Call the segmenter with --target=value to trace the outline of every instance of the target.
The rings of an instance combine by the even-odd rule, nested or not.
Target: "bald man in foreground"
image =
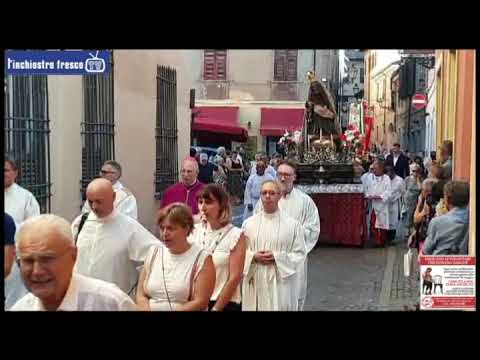
[[[15,311],[124,311],[137,310],[136,306],[132,300],[114,284],[73,273],[73,269],[77,255],[77,250],[70,229],[70,224],[64,219],[52,214],[47,214],[35,217],[25,221],[17,236],[17,248],[18,262],[23,280],[30,292],[17,302],[10,310]]]
[[[121,290],[132,296],[138,279],[139,272],[143,265],[147,253],[150,247],[158,243],[158,239],[155,237],[134,219],[120,212],[114,208],[115,194],[111,182],[105,179],[95,179],[87,186],[87,198],[91,211],[79,231],[81,216],[77,217],[72,224],[72,232],[75,238],[78,249],[78,254],[75,271],[80,274],[116,284]]]

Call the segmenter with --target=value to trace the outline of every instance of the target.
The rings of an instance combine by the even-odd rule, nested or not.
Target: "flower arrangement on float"
[[[303,139],[302,132],[299,130],[295,131],[291,131],[285,130],[285,132],[278,142],[278,144],[282,145],[285,149],[287,157],[298,157],[298,147],[301,143],[302,145]]]
[[[340,138],[345,149],[346,147],[347,151],[355,151],[362,143],[363,136],[361,135],[359,130],[358,129],[354,124],[350,124],[349,126],[348,124],[347,130],[342,134]]]

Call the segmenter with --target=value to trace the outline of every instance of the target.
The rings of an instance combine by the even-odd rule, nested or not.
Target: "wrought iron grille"
[[[14,158],[19,168],[18,184],[32,192],[39,203],[42,214],[50,212],[51,190],[50,167],[50,158],[48,96],[47,75],[30,75],[28,76],[9,76],[5,78],[5,125],[5,146],[4,151]]]
[[[115,157],[114,134],[114,102],[113,55],[111,51],[110,56],[111,70],[109,74],[86,75],[83,78],[84,104],[84,120],[81,124],[82,150],[82,177],[80,181],[81,189],[80,189],[82,200],[86,200],[86,188],[91,181],[99,176],[99,172],[103,163],[107,160],[113,160]]]
[[[177,91],[176,70],[165,66],[157,66],[157,102],[155,138],[156,140],[156,159],[155,184],[155,198],[160,199],[167,187],[177,182],[178,176],[178,145],[177,122]]]

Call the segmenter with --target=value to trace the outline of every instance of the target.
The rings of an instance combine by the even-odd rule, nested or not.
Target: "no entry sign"
[[[426,96],[427,95],[418,93],[416,94],[415,94],[412,100],[412,105],[418,110],[425,108],[426,104]]]

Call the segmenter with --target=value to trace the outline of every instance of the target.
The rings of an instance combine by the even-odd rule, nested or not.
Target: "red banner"
[[[364,119],[365,136],[364,141],[364,151],[368,151],[370,143],[372,129],[373,127],[373,117],[369,116],[365,116]]]

